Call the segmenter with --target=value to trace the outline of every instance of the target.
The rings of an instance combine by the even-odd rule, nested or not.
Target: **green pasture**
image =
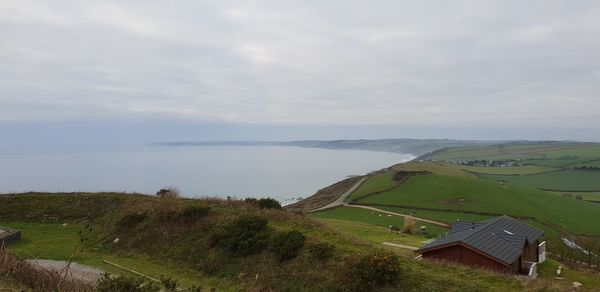
[[[509,167],[482,167],[478,166],[456,165],[449,165],[449,167],[455,167],[471,172],[485,174],[498,174],[503,175],[526,174],[534,174],[557,170],[557,169],[549,167],[534,165],[515,166]]]
[[[111,252],[109,246],[104,246],[96,236],[93,230],[85,246],[81,249],[79,232],[86,228],[80,224],[68,224],[64,226],[62,224],[42,223],[0,222],[0,225],[20,229],[22,234],[22,239],[15,244],[8,247],[11,252],[22,257],[32,259],[44,259],[66,261],[72,256],[74,261],[81,264],[98,268],[110,273],[132,275],[134,274],[104,262],[106,260],[134,270],[151,277],[158,279],[163,275],[177,280],[185,287],[193,286],[212,287],[226,287],[225,283],[221,283],[217,280],[200,275],[191,273],[186,269],[164,262],[157,262],[138,256],[117,255]],[[75,253],[76,247],[79,251]]]
[[[412,177],[393,190],[388,191],[359,200],[359,203],[371,203],[387,205],[391,207],[398,206],[410,206],[426,208],[433,208],[460,211],[488,212],[507,215],[536,217],[579,233],[600,234],[600,224],[589,224],[600,219],[600,205],[564,197],[559,195],[518,186],[508,185],[501,185],[495,182],[478,179],[432,175]]]
[[[369,210],[357,208],[345,207],[339,207],[337,208],[331,209],[315,213],[311,213],[311,217],[319,219],[333,219],[357,222],[388,228],[391,225],[400,227],[400,228],[404,226],[404,219],[403,217],[391,215]],[[441,227],[418,221],[414,225],[422,226],[426,226],[429,233],[434,235],[445,234],[448,230],[442,227]]]
[[[393,180],[394,172],[385,172],[371,177],[361,184],[361,186],[357,189],[349,196],[348,200],[351,201],[364,195],[381,190],[394,187],[396,184]]]
[[[533,188],[566,191],[600,191],[600,171],[568,170],[561,170],[563,171],[558,171],[529,175],[518,175],[514,176],[506,175],[480,175],[484,179],[495,181],[502,180],[506,181],[510,185],[519,185]]]

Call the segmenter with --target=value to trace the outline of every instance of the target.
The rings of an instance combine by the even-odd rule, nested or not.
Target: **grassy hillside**
[[[560,226],[574,232],[583,233],[600,234],[600,225],[589,223],[599,219],[600,205],[593,204],[553,194],[517,186],[503,185],[493,182],[479,179],[434,175],[413,176],[394,189],[387,191],[358,200],[358,203],[376,204],[390,206],[408,206],[424,208],[493,213],[527,217],[535,217]]]
[[[495,181],[502,180],[511,185],[519,185],[533,188],[563,191],[600,191],[600,171],[568,170],[541,173],[532,175],[503,175],[491,174],[481,175],[482,178]]]
[[[324,219],[320,222],[289,211],[260,209],[253,202],[186,199],[164,199],[135,195],[109,194],[29,194],[10,196],[0,196],[0,224],[22,228],[24,240],[9,248],[11,252],[24,257],[61,260],[74,255],[76,261],[101,268],[116,274],[124,272],[107,265],[103,260],[115,262],[154,277],[163,274],[180,281],[184,286],[199,285],[205,288],[214,286],[219,290],[276,291],[340,291],[357,289],[387,291],[449,291],[504,290],[516,291],[530,289],[529,284],[482,270],[414,261],[412,252],[382,246],[378,242],[382,240],[415,244],[421,241],[420,237],[388,234],[384,228],[347,221]],[[361,270],[371,268],[361,265],[369,262],[372,252],[382,248],[397,255],[400,277],[395,283],[366,288],[360,285],[367,283]],[[275,239],[292,230],[300,232],[305,238],[304,245],[298,249],[297,256],[281,261]],[[72,254],[83,238],[82,252]],[[468,281],[455,275],[468,275]],[[260,222],[267,223],[263,228]]]

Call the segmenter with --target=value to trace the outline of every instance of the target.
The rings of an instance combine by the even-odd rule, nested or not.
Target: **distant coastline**
[[[305,148],[317,148],[339,150],[355,150],[385,152],[410,154],[416,157],[441,149],[449,147],[474,146],[481,146],[501,144],[509,141],[456,140],[444,139],[417,139],[399,138],[397,139],[384,139],[368,140],[364,139],[356,140],[307,140],[285,141],[188,141],[160,142],[149,144],[153,146],[176,147],[198,147],[221,146],[251,146],[255,147],[266,146],[300,147]]]

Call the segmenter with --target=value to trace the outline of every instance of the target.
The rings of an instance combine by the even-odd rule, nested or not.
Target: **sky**
[[[0,11],[0,137],[19,146],[41,139],[58,143],[85,140],[131,140],[147,142],[174,140],[258,140],[371,138],[539,139],[600,141],[600,1],[284,1],[57,1],[1,0]]]

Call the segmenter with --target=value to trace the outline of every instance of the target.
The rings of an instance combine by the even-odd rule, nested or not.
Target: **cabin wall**
[[[517,274],[519,271],[519,261],[517,261],[508,267],[498,262],[460,245],[456,245],[422,253],[422,257],[428,259],[446,260],[449,261],[457,262],[468,265],[482,267],[488,269],[497,271]]]
[[[523,261],[536,262],[538,262],[539,251],[538,250],[539,240],[533,243],[529,244],[527,244],[524,248],[524,249],[522,257]]]

